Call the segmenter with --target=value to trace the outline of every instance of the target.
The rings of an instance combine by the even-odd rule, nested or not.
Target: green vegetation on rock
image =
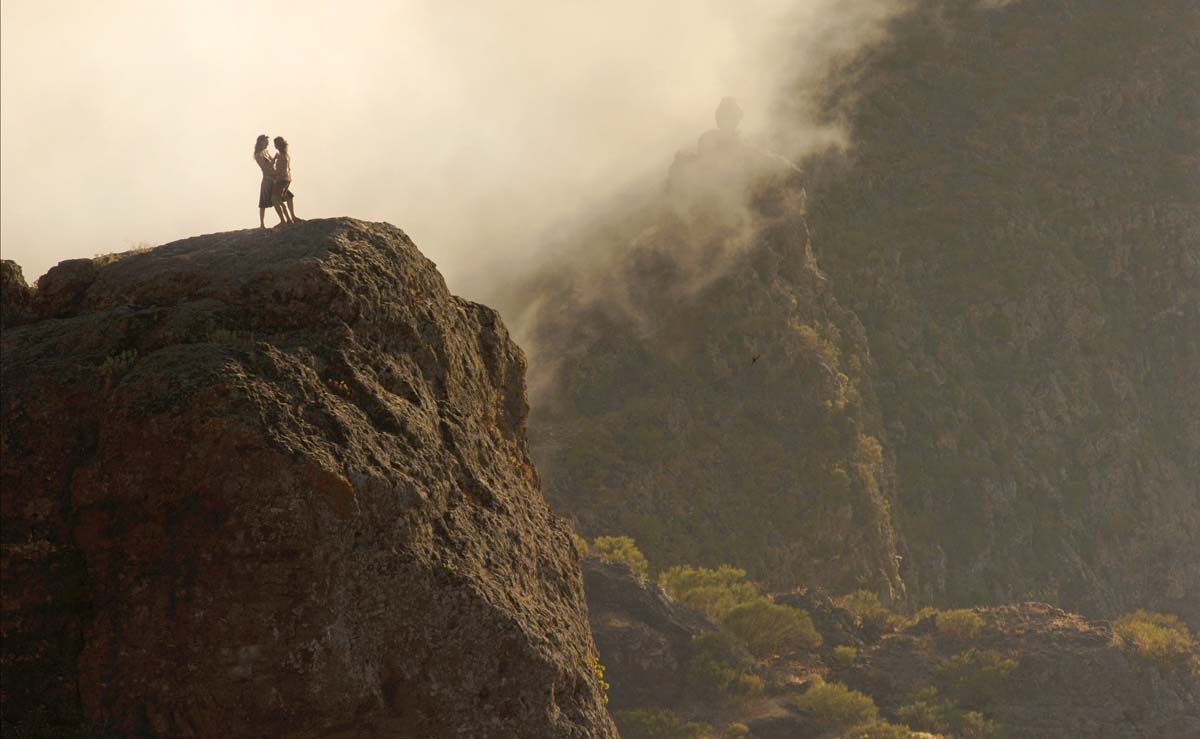
[[[852,646],[844,645],[839,645],[833,649],[828,659],[832,667],[836,669],[845,669],[850,667],[858,657],[858,649]]]
[[[627,536],[598,536],[593,541],[590,548],[590,553],[609,561],[626,563],[639,577],[647,578],[649,570],[649,563],[632,538]]]
[[[722,620],[722,624],[746,643],[751,652],[757,657],[792,654],[802,649],[813,649],[819,646],[822,640],[808,613],[798,609],[774,603],[769,598],[761,597],[751,601],[740,604],[728,611]]]
[[[712,730],[709,725],[696,722],[686,722],[675,713],[667,709],[636,709],[616,712],[613,717],[623,739],[709,739]]]
[[[985,650],[970,648],[943,661],[938,669],[938,676],[946,692],[961,703],[972,708],[983,708],[994,702],[1004,689],[1009,674],[1018,666],[1018,662],[995,650]]]
[[[898,709],[896,716],[909,727],[915,730],[937,734],[944,734],[965,739],[990,739],[1002,736],[1003,732],[997,723],[988,719],[981,712],[964,710],[955,701],[942,698],[935,687],[929,686],[913,693],[908,702]]]
[[[1176,615],[1156,613],[1140,609],[1121,617],[1114,622],[1114,630],[1142,656],[1167,669],[1181,667],[1191,662],[1193,670],[1200,661],[1197,652],[1197,642],[1185,624]]]
[[[968,640],[976,638],[985,627],[985,621],[978,613],[969,609],[957,609],[937,612],[936,623],[939,634],[956,640]]]
[[[696,636],[693,640],[695,651],[687,666],[687,678],[692,691],[707,699],[715,699],[727,704],[737,704],[762,692],[766,682],[752,671],[753,661],[744,655],[744,647],[731,635],[718,631],[709,631]]]
[[[850,689],[840,683],[816,682],[805,693],[794,699],[795,706],[802,711],[810,714],[823,726],[833,729],[845,729],[874,722],[878,716],[878,710],[873,700],[867,695]]]
[[[746,571],[726,565],[713,569],[683,565],[670,568],[659,575],[659,584],[676,600],[690,608],[700,612],[715,620],[720,620],[735,607],[759,598],[758,588],[746,580]]]
[[[865,590],[859,590],[841,598],[838,602],[841,606],[855,615],[865,628],[881,633],[893,630],[903,622],[903,618],[883,605],[877,593]]]

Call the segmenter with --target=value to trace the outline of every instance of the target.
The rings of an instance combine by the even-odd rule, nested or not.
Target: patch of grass
[[[105,266],[113,263],[127,256],[149,251],[156,247],[146,242],[139,242],[132,245],[125,251],[106,254],[96,254],[91,261],[98,266]]]
[[[1197,642],[1183,622],[1175,615],[1158,613],[1140,609],[1116,619],[1113,625],[1116,632],[1143,657],[1166,669],[1174,669],[1186,666],[1190,661],[1194,667],[1199,661],[1196,654]]]

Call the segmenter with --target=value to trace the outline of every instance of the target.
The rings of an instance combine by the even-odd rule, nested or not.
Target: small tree
[[[591,548],[591,553],[609,561],[626,563],[638,577],[646,578],[649,568],[648,562],[631,537],[625,536],[599,536],[594,539]]]
[[[953,639],[966,640],[975,638],[981,633],[985,625],[984,619],[971,609],[957,609],[937,612],[936,623],[939,634]]]
[[[745,580],[746,571],[723,564],[718,569],[699,568],[688,566],[671,567],[659,576],[659,583],[671,596],[690,608],[704,613],[714,620],[721,620],[730,610],[739,605],[759,598],[757,587]]]
[[[973,708],[982,708],[992,703],[1005,687],[1009,673],[1018,666],[1018,662],[994,650],[982,650],[971,648],[942,662],[938,669],[939,678],[948,693],[960,702]]]
[[[898,709],[897,717],[911,728],[920,731],[938,734],[945,734],[966,739],[990,739],[1004,734],[999,725],[975,711],[965,711],[954,701],[942,698],[938,694],[936,688],[929,686],[914,692],[907,703]]]
[[[870,723],[853,727],[839,735],[839,739],[915,739],[916,735],[908,727],[881,720],[877,720]]]
[[[734,637],[721,631],[708,631],[693,637],[693,654],[688,663],[687,676],[691,689],[703,697],[735,705],[762,692],[766,682],[751,671],[753,663],[749,658],[744,656],[744,649]]]
[[[820,645],[822,640],[807,612],[775,603],[764,596],[736,606],[728,611],[722,620],[723,625],[745,642],[751,653],[758,657],[792,654],[801,649],[813,649]]]
[[[864,627],[882,633],[893,630],[901,623],[903,619],[883,605],[877,594],[866,590],[860,590],[840,598],[839,604],[857,617]]]
[[[858,657],[858,651],[856,647],[845,645],[840,645],[834,648],[829,658],[830,666],[840,670],[847,669],[852,666]]]
[[[822,725],[829,728],[843,730],[851,727],[874,722],[878,716],[878,709],[870,697],[852,690],[839,683],[830,683],[818,682],[813,685],[802,695],[795,700],[796,707],[810,714]]]

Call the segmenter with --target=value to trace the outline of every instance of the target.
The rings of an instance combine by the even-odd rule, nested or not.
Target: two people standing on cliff
[[[269,138],[265,133],[257,138],[253,158],[260,167],[263,177],[260,187],[259,209],[260,213],[260,227],[265,229],[265,212],[268,207],[273,207],[280,220],[278,226],[298,222],[302,220],[296,217],[294,209],[294,196],[290,190],[291,178],[291,165],[287,142],[282,136],[275,137],[274,142],[277,154],[273,156],[267,150]]]

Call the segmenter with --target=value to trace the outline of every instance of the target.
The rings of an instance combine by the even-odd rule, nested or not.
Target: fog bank
[[[721,96],[736,95],[745,110],[744,136],[772,141],[789,152],[839,143],[839,132],[804,124],[803,97],[794,92],[819,76],[832,58],[879,38],[881,24],[899,5],[891,0],[751,0],[739,3],[671,0],[650,4],[621,0],[599,4],[530,0],[518,4],[453,1],[204,3],[114,2],[45,4],[6,0],[0,12],[0,131],[3,153],[0,169],[0,249],[33,280],[56,262],[209,232],[256,226],[259,173],[250,156],[256,134],[283,135],[291,142],[298,213],[302,218],[341,215],[388,221],[405,229],[440,267],[455,291],[478,296],[490,282],[524,273],[549,233],[640,178],[664,174],[675,152],[712,124],[712,111]],[[786,107],[787,127],[773,125]]]

